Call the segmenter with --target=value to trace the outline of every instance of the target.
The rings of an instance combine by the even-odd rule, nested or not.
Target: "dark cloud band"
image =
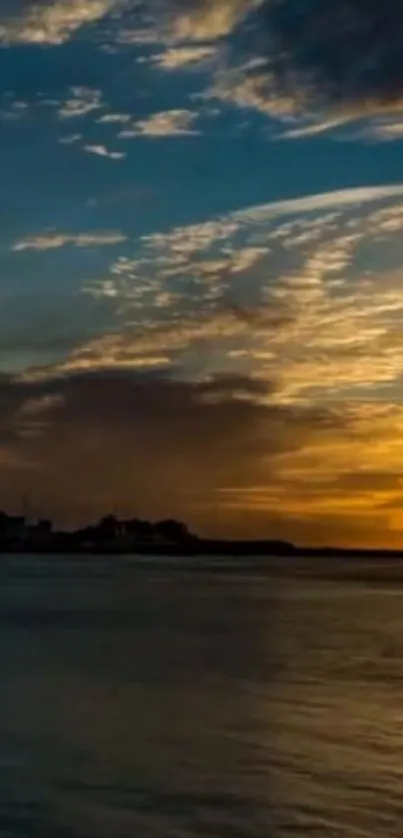
[[[340,0],[336,3],[325,3],[321,0],[270,0],[261,7],[259,15],[260,23],[259,31],[267,36],[266,53],[278,83],[288,90],[301,87],[315,104],[360,111],[393,107],[401,102],[403,90],[403,3],[399,0]]]

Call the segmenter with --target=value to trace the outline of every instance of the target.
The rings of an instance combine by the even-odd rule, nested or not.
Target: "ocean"
[[[294,838],[299,835],[332,838],[401,838],[403,819],[403,583],[394,572],[342,579],[334,562],[332,573],[298,571],[297,563],[276,574],[239,564],[235,572],[223,567],[185,567],[126,560],[2,557],[0,564],[0,838],[176,838]]]

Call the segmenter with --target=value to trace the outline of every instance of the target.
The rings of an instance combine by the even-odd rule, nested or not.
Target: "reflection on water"
[[[367,586],[363,583],[290,578],[277,581],[259,573],[221,573],[137,569],[126,564],[53,565],[47,573],[34,558],[16,569],[4,562],[0,574],[0,647],[3,683],[0,693],[0,836],[84,837],[158,836],[275,836],[316,835],[325,838],[400,837],[403,818],[403,588]]]

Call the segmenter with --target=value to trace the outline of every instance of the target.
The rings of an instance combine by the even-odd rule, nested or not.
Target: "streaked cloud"
[[[117,113],[106,113],[96,121],[101,124],[124,124],[131,121],[131,117],[129,114]]]
[[[142,329],[124,326],[121,332],[108,333],[76,348],[65,361],[52,367],[36,368],[27,371],[20,376],[22,381],[38,381],[59,378],[77,372],[87,372],[114,369],[146,369],[152,367],[171,367],[177,353],[183,353],[201,346],[203,342],[207,344],[212,341],[239,334],[244,331],[245,327],[234,313],[229,312],[208,316],[177,317],[174,322],[156,323]]]
[[[179,46],[167,48],[162,52],[152,55],[150,61],[152,64],[160,69],[169,71],[178,70],[185,68],[198,67],[205,65],[206,60],[213,58],[216,54],[216,48],[212,45],[189,45],[185,46]]]
[[[127,236],[119,232],[111,231],[105,231],[90,233],[83,233],[73,234],[49,231],[43,234],[26,238],[19,241],[15,242],[12,248],[15,252],[20,252],[28,250],[44,251],[62,248],[69,245],[79,248],[98,247],[119,244],[127,240]]]
[[[26,440],[36,440],[45,434],[49,428],[52,421],[52,415],[55,410],[63,405],[64,399],[62,393],[54,393],[31,397],[22,402],[15,412],[14,417],[14,426],[17,436]]]
[[[30,398],[25,402],[24,402],[19,410],[19,415],[30,416],[34,416],[41,414],[61,405],[63,401],[63,396],[60,394],[49,394]]]
[[[251,220],[258,221],[265,217],[296,214],[301,213],[308,213],[331,208],[346,207],[352,205],[359,205],[391,198],[397,198],[403,195],[403,184],[389,186],[361,187],[341,190],[277,202],[246,210],[242,210],[233,214],[234,219]]]
[[[152,18],[152,24],[142,28],[138,27],[133,28],[129,26],[123,26],[119,29],[116,40],[119,45],[141,47],[152,45],[161,44],[162,38],[161,34],[158,31],[156,21]]]
[[[401,119],[394,119],[374,121],[368,125],[357,134],[357,139],[371,139],[378,142],[385,141],[395,141],[403,139],[403,110]]]
[[[213,369],[243,371],[275,383],[269,399],[279,404],[332,403],[336,398],[396,385],[403,368],[403,356],[397,324],[403,315],[400,268],[380,276],[361,258],[361,274],[357,272],[357,256],[369,241],[381,249],[383,240],[398,235],[403,226],[402,186],[350,190],[249,208],[218,219],[141,238],[135,258],[119,257],[111,266],[109,279],[87,285],[85,292],[111,301],[124,325],[124,345],[132,358],[164,357],[187,377],[195,367],[210,375]],[[65,372],[92,363],[102,369],[101,355],[107,345],[80,347],[77,356],[69,360]],[[108,351],[119,355],[121,345],[117,336],[108,336]]]
[[[146,338],[143,342],[131,341],[129,334],[117,334],[108,334],[87,344],[73,352],[67,361],[54,369],[52,375],[56,377],[78,372],[91,372],[103,370],[129,370],[157,368],[163,368],[170,365],[170,356],[158,351],[158,346],[149,341],[149,346],[152,351],[148,350]],[[31,376],[31,380],[39,380],[44,376],[46,380],[46,371],[34,370]],[[159,346],[163,347],[163,340]]]

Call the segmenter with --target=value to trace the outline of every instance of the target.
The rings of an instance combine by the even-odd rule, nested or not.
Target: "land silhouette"
[[[0,511],[0,553],[94,554],[184,556],[271,557],[311,557],[317,555],[333,558],[349,556],[379,558],[384,556],[403,558],[403,551],[384,549],[298,546],[288,541],[269,539],[253,539],[237,540],[201,537],[191,532],[185,523],[174,519],[168,519],[152,522],[138,518],[120,520],[113,514],[104,515],[96,522],[72,531],[56,529],[50,519],[39,519],[32,522],[25,515],[15,516]]]
[[[30,523],[25,516],[11,516],[0,510],[0,552],[17,552],[91,553],[193,555],[223,554],[230,555],[234,553],[242,555],[253,553],[262,555],[267,552],[281,554],[294,552],[295,548],[291,543],[279,541],[238,541],[201,538],[190,531],[184,522],[173,519],[167,519],[155,522],[136,518],[120,520],[113,514],[109,514],[99,519],[96,523],[85,526],[73,531],[56,530],[51,519],[41,519]]]

